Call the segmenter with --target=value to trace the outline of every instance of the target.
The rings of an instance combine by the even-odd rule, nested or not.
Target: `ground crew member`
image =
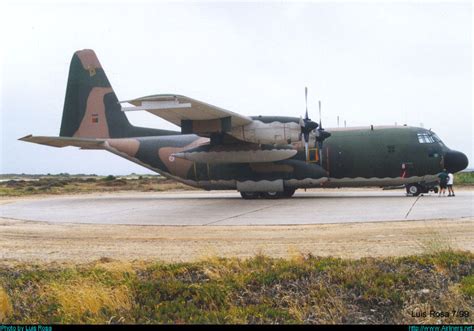
[[[445,195],[447,184],[449,176],[445,169],[443,169],[443,171],[438,175],[440,188],[439,196],[441,196],[441,194]]]
[[[453,189],[454,177],[455,176],[451,173],[449,173],[448,176],[447,186],[448,190],[448,196],[455,196]]]

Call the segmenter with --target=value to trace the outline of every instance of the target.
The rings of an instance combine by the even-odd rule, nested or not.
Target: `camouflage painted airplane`
[[[245,199],[264,197],[291,197],[298,188],[326,187],[389,186],[405,185],[409,194],[415,195],[435,189],[438,173],[444,168],[451,172],[457,172],[467,167],[468,159],[463,153],[448,149],[433,131],[422,128],[402,126],[336,128],[326,131],[317,123],[310,120],[307,111],[305,118],[273,116],[245,116],[180,95],[160,94],[119,102],[93,50],[81,50],[74,54],[71,62],[59,137],[34,136],[29,135],[19,140],[57,147],[74,146],[83,149],[99,149],[111,152],[163,175],[189,185],[207,190],[238,190]],[[124,112],[142,110],[160,117],[180,127],[182,132],[139,127],[130,124]],[[134,106],[121,107],[123,102]]]

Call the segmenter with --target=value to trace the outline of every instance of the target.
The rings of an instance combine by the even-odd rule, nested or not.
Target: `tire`
[[[281,197],[282,196],[282,192],[264,192],[263,195],[264,198],[269,199],[277,199]]]
[[[282,195],[285,198],[291,198],[294,194],[296,190],[294,189],[285,189]]]
[[[407,186],[407,192],[413,196],[418,196],[421,192],[421,187],[419,185],[415,184],[411,184]]]
[[[259,197],[259,193],[257,192],[240,192],[242,198],[248,200],[253,199],[257,199]]]

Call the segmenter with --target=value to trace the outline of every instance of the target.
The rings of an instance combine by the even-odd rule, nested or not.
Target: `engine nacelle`
[[[276,144],[278,145],[287,144],[301,140],[300,133],[301,135],[301,128],[299,124],[294,122],[283,123],[279,122],[265,123],[255,119],[253,122],[245,126],[235,127],[229,132],[229,134],[240,140],[252,143],[261,144]]]

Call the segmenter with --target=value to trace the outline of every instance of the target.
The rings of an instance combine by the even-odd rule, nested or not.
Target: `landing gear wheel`
[[[421,192],[421,187],[419,185],[415,184],[412,184],[408,185],[406,189],[407,189],[407,193],[411,194],[413,196],[418,196]]]
[[[281,196],[280,192],[264,192],[263,195],[264,198],[271,199],[277,199]]]
[[[257,192],[240,192],[242,198],[245,199],[257,199],[259,197],[259,193]]]
[[[285,189],[283,193],[282,194],[283,197],[287,198],[291,198],[294,194],[296,190],[294,189]]]

